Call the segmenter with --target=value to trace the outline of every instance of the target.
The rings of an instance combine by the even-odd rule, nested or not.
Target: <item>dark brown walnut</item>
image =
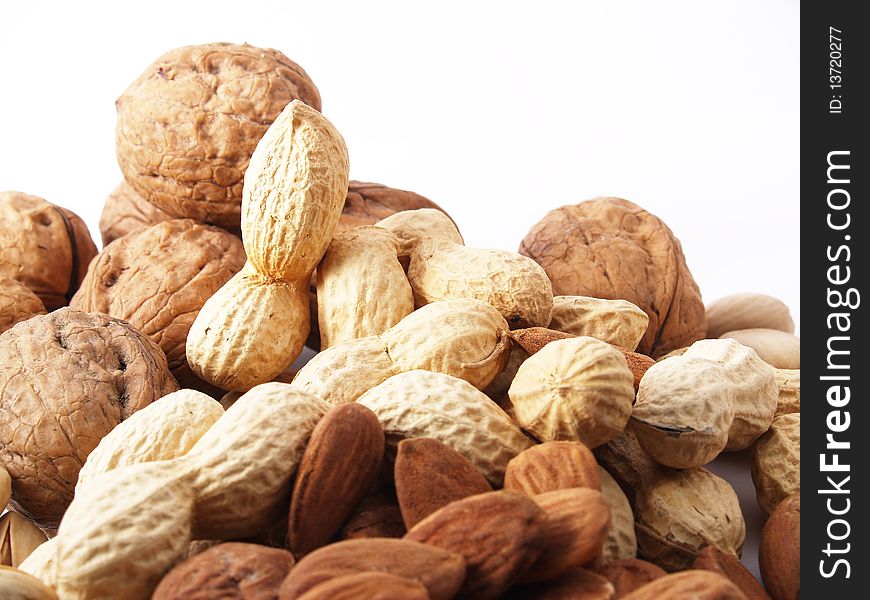
[[[125,180],[112,191],[106,200],[99,221],[99,227],[104,247],[105,246],[136,229],[152,225],[175,218],[151,203],[135,191]]]
[[[0,334],[16,324],[33,316],[47,313],[39,297],[22,283],[8,277],[0,276]]]
[[[460,554],[426,544],[405,540],[385,539],[363,539],[343,541],[325,546],[311,553],[301,560],[284,581],[280,590],[280,600],[296,600],[312,589],[330,580],[345,576],[368,572],[380,572],[414,580],[422,584],[427,590],[431,600],[448,600],[454,598],[462,585],[466,572],[465,561]]]
[[[591,296],[599,298],[628,300],[643,309],[649,316],[648,328],[636,351],[656,358],[674,349],[689,345],[706,335],[706,315],[700,292],[687,266],[680,242],[660,219],[631,202],[618,198],[600,197],[573,205],[564,206],[550,212],[532,228],[520,246],[519,252],[534,259],[544,268],[552,282],[554,294]]]
[[[197,223],[189,219],[174,219],[134,231],[110,244],[92,261],[86,277],[71,303],[71,307],[88,312],[100,312],[125,320],[158,344],[165,354],[171,371],[182,386],[216,394],[216,389],[196,377],[188,365],[185,349],[188,332],[204,303],[245,264],[245,252],[240,240],[222,229]]]
[[[629,593],[656,579],[666,576],[667,572],[653,563],[639,559],[623,559],[611,561],[596,569],[598,573],[607,578],[614,585],[614,600],[618,600]]]
[[[759,548],[759,565],[763,580],[773,600],[798,600],[800,596],[800,493],[796,493],[781,502],[773,512],[763,528]]]
[[[223,543],[195,555],[172,569],[161,581],[153,593],[152,600],[211,600],[217,598],[225,600],[275,600],[278,596],[279,588],[294,564],[293,554],[285,550],[244,543]]]
[[[506,600],[613,600],[619,596],[614,596],[614,585],[603,576],[586,569],[578,568],[563,576],[544,582],[516,586],[502,597]]]
[[[288,103],[296,98],[319,111],[321,107],[319,91],[304,70],[277,50],[225,43],[213,43],[175,49],[161,56],[140,75],[117,101],[116,154],[124,177],[139,194],[167,213],[233,229],[239,229],[243,178],[254,149],[269,126]]]
[[[98,252],[84,222],[73,212],[50,203],[41,198],[18,192],[0,192],[0,275],[19,281],[35,293],[49,311],[67,305],[84,277],[90,262]]]
[[[396,492],[405,526],[411,528],[424,518],[453,501],[493,490],[482,473],[460,453],[435,439],[425,438],[416,438],[399,441],[394,471]]]
[[[761,584],[741,562],[736,556],[722,551],[712,546],[708,546],[701,551],[691,567],[695,569],[700,569],[716,572],[726,577],[739,587],[748,600],[771,600]]]
[[[88,314],[66,307],[45,315],[32,317],[0,335],[0,460],[12,478],[12,505],[43,528],[54,529],[72,498],[79,471],[89,453],[108,432],[136,411],[178,388],[159,347],[127,323],[103,314]]]
[[[372,572],[366,572],[334,578],[316,586],[300,596],[298,600],[429,600],[430,596],[425,586],[415,580],[386,573]]]
[[[397,500],[382,491],[376,491],[363,499],[354,512],[343,526],[339,536],[343,540],[370,538],[401,538],[407,532]]]

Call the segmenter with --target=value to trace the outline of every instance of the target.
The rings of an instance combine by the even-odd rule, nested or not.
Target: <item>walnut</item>
[[[542,265],[552,281],[554,294],[590,296],[599,298],[628,300],[645,311],[649,317],[649,325],[636,351],[654,358],[703,338],[706,332],[705,308],[697,285],[687,267],[680,242],[660,219],[625,199],[601,197],[552,210],[532,228],[520,246],[519,252],[532,258]]]
[[[265,131],[287,104],[298,99],[319,111],[321,107],[319,91],[304,70],[277,50],[225,43],[177,48],[158,58],[116,101],[117,112],[116,147],[119,164],[126,179],[138,193],[163,210],[175,216],[186,217],[232,229],[239,229],[243,178],[253,151]]]
[[[4,332],[17,323],[38,314],[45,314],[46,310],[42,302],[36,294],[19,282],[4,276],[0,276],[0,333]]]
[[[71,306],[85,312],[101,312],[126,321],[157,344],[165,353],[170,370],[183,387],[190,387],[215,394],[216,390],[192,374],[186,358],[185,345],[189,330],[203,304],[245,264],[245,252],[240,240],[222,229],[197,223],[189,219],[174,219],[136,230],[108,245],[91,264],[81,287],[72,300]]]
[[[436,209],[447,214],[440,206],[424,197],[413,192],[390,188],[381,184],[356,181],[350,181],[343,211],[336,233],[355,227],[365,225],[373,225],[384,218],[401,211],[428,208]]]
[[[162,222],[174,218],[174,217],[149,202],[139,194],[125,181],[115,188],[106,200],[99,221],[99,227],[104,246],[138,228]]]
[[[68,304],[84,276],[90,261],[98,253],[84,222],[71,211],[52,204],[41,198],[18,192],[0,192],[0,275],[17,280],[37,294],[47,309],[52,310]]]
[[[156,345],[126,322],[101,314],[88,314],[69,308],[63,308],[46,315],[32,317],[0,335],[0,460],[12,478],[12,506],[44,528],[54,529],[72,498],[79,471],[86,458],[103,436],[131,414],[179,387],[169,371],[164,354]]]

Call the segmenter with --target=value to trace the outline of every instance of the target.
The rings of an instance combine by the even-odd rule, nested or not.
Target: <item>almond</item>
[[[513,489],[534,495],[561,489],[584,487],[601,490],[598,467],[594,456],[589,448],[580,442],[566,441],[553,441],[534,446],[525,450],[512,459],[507,466],[504,485],[505,489]]]
[[[601,554],[610,524],[611,517],[609,506],[600,491],[587,488],[571,488],[539,494],[532,498],[545,511],[547,518],[543,529],[544,551],[522,579],[528,582],[549,580],[560,576],[575,568],[588,563]]]
[[[288,546],[299,557],[329,542],[358,505],[376,478],[383,458],[385,441],[383,430],[378,419],[372,411],[360,404],[347,404],[331,409],[316,426],[303,455],[293,489],[288,522]]]
[[[465,578],[465,561],[460,554],[410,540],[382,539],[373,538],[343,541],[325,546],[311,553],[301,560],[285,579],[280,590],[280,600],[295,600],[316,586],[336,578],[366,572],[382,572],[418,581],[426,588],[431,600],[449,600],[457,594]]]
[[[429,595],[425,586],[418,581],[387,573],[373,572],[361,573],[334,578],[316,586],[301,596],[298,600],[429,600]]]
[[[552,341],[577,337],[575,334],[558,331],[542,327],[532,327],[530,328],[518,329],[510,332],[509,335],[513,341],[530,355],[533,355],[546,345]]]
[[[427,517],[410,530],[405,538],[446,549],[464,556],[467,564],[467,576],[461,592],[464,597],[482,600],[497,597],[510,587],[539,557],[543,549],[543,533],[547,517],[545,512],[534,501],[524,494],[512,491],[497,491],[473,496],[451,503]]]
[[[737,586],[723,576],[713,572],[701,570],[687,570],[661,577],[649,583],[622,597],[625,600],[699,600],[746,600],[746,598]]]
[[[407,531],[404,525],[400,509],[395,499],[379,491],[370,495],[363,500],[345,524],[340,535],[341,539],[380,538],[401,538]]]
[[[398,445],[397,455],[395,463],[395,487],[404,524],[409,529],[425,517],[452,502],[466,497],[491,491],[492,488],[482,473],[460,453],[435,439],[427,438],[416,438],[401,441]]]
[[[652,581],[664,576],[668,573],[655,564],[639,559],[623,559],[609,562],[597,569],[598,573],[607,578],[613,585],[615,589],[614,599],[617,600]]]
[[[604,577],[585,569],[573,569],[571,572],[551,581],[515,587],[508,594],[504,596],[505,600],[612,600],[616,598],[613,584]]]
[[[800,496],[799,492],[782,501],[773,512],[762,530],[761,540],[759,548],[759,564],[762,577],[773,600],[798,600],[800,593]]]
[[[624,355],[627,364],[634,377],[634,386],[636,393],[639,388],[640,381],[647,370],[657,362],[649,356],[617,347]]]
[[[713,571],[726,577],[739,587],[748,600],[772,600],[760,583],[740,561],[737,557],[712,546],[708,546],[701,551],[694,562],[692,568]]]

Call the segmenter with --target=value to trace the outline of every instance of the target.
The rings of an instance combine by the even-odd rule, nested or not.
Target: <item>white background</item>
[[[795,0],[711,2],[663,2],[407,3],[225,2],[194,3],[153,1],[86,8],[82,3],[5,2],[0,19],[0,189],[28,191],[80,213],[99,242],[97,222],[104,198],[121,179],[114,153],[115,99],[157,56],[177,46],[218,41],[242,42],[277,48],[304,67],[321,91],[324,112],[344,135],[351,153],[351,177],[419,192],[443,206],[456,219],[469,246],[515,249],[530,227],[552,208],[601,195],[622,196],[663,218],[681,241],[690,267],[706,301],[737,291],[763,291],[785,300],[799,325],[799,3]]]

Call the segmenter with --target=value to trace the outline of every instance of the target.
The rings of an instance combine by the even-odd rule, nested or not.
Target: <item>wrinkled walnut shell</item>
[[[127,323],[102,314],[89,314],[65,307],[47,315],[34,317],[0,335],[0,459],[13,479],[12,505],[44,528],[55,528],[72,498],[79,471],[87,456],[109,431],[134,412],[178,388],[159,347]]]
[[[88,312],[101,312],[126,321],[157,344],[166,355],[170,370],[183,387],[190,387],[211,393],[217,390],[195,376],[188,365],[185,350],[186,339],[192,324],[203,304],[245,264],[245,254],[241,240],[218,228],[200,224],[188,219],[172,219],[131,233],[107,246],[91,264],[86,277],[71,303],[71,307]]]
[[[551,211],[533,227],[520,246],[519,252],[532,258],[543,266],[553,285],[554,294],[627,300],[641,308],[650,317],[647,330],[636,351],[656,358],[672,350],[689,344],[704,337],[706,332],[705,308],[697,285],[687,267],[680,242],[660,219],[625,199],[601,197]]]
[[[39,296],[47,310],[52,310],[67,305],[84,277],[91,259],[98,253],[84,222],[73,212],[50,203],[38,197],[18,192],[0,192],[0,276],[6,276],[19,281]]]
[[[350,181],[341,219],[336,230],[336,234],[358,226],[375,224],[379,221],[397,212],[425,208],[435,209],[447,214],[440,206],[428,199],[414,192],[391,188],[381,184],[356,181]]]
[[[106,200],[99,221],[99,227],[104,247],[119,238],[136,229],[169,220],[174,217],[152,204],[135,191],[125,180],[113,190]]]
[[[291,100],[299,99],[318,111],[321,107],[319,92],[304,70],[277,50],[225,43],[214,43],[175,49],[159,57],[116,101],[118,116],[116,135],[117,158],[125,178],[138,193],[169,214],[214,224],[231,229],[239,229],[243,178],[254,149],[268,127]]]
[[[46,310],[42,302],[36,294],[20,282],[4,276],[0,276],[0,334],[16,324],[38,314],[45,314]]]

